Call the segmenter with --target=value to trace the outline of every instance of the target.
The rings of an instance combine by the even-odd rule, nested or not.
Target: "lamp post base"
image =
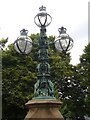
[[[59,110],[59,109],[62,104],[60,101],[56,100],[51,100],[45,99],[47,100],[43,99],[45,100],[31,100],[26,103],[26,105],[29,109],[29,111],[26,116],[24,120],[45,120],[43,119],[48,120],[64,120],[64,119]]]

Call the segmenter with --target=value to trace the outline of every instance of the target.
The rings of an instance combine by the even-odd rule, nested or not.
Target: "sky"
[[[9,42],[7,43],[13,43],[17,38],[20,34],[20,30],[24,28],[28,30],[29,31],[28,35],[35,33],[35,34],[40,32],[39,28],[35,25],[34,20],[34,18],[39,11],[39,7],[43,4],[46,8],[47,13],[49,13],[52,17],[52,22],[47,28],[47,33],[48,37],[50,35],[59,36],[58,29],[59,28],[63,26],[66,28],[67,28],[67,32],[74,41],[74,45],[71,51],[71,58],[72,58],[71,62],[74,66],[75,65],[79,63],[80,54],[81,56],[85,47],[88,43],[88,0],[48,0],[0,0],[0,39],[3,38],[9,38],[8,40]]]

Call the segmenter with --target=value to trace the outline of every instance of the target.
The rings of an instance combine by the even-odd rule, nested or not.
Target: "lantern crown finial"
[[[26,35],[27,37],[28,32],[29,31],[23,28],[20,32],[21,35]]]
[[[59,33],[61,34],[66,33],[67,29],[62,26],[62,27],[58,29]]]
[[[50,25],[51,21],[52,21],[52,17],[46,12],[46,7],[43,6],[43,4],[40,8],[39,6],[39,13],[34,17],[34,21],[37,26],[40,27],[45,26],[45,27],[49,25]]]
[[[42,11],[46,11],[46,7],[43,6],[43,4],[40,8],[39,6],[39,10]]]

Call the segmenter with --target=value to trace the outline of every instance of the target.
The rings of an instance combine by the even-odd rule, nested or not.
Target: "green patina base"
[[[31,99],[35,100],[39,100],[39,99],[43,100],[47,99],[52,100],[56,100],[56,98],[51,96],[37,96],[39,97],[34,97]]]

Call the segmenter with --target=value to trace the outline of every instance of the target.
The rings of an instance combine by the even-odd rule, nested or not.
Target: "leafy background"
[[[53,45],[49,47],[49,61],[51,68],[51,79],[54,85],[55,91],[55,97],[63,102],[63,104],[60,110],[65,119],[67,118],[71,118],[75,119],[84,120],[84,116],[86,115],[90,116],[90,44],[88,44],[85,48],[83,53],[80,57],[80,63],[76,65],[74,65],[70,64],[71,57],[69,53],[64,54],[58,51],[57,52],[55,48]],[[32,52],[27,55],[24,56],[17,53],[14,49],[13,44],[9,45],[8,48],[4,49],[6,43],[8,42],[7,39],[2,39],[0,42],[2,53],[2,93],[3,91],[2,100],[2,120],[22,120],[24,119],[26,115],[28,110],[25,106],[25,104],[28,100],[32,99],[34,91],[34,85],[37,80],[37,71],[36,69],[38,61],[37,60],[37,54],[38,48],[33,47]],[[35,42],[38,42],[39,34],[31,34],[30,38]],[[48,39],[50,42],[54,40],[55,36],[49,36]]]

